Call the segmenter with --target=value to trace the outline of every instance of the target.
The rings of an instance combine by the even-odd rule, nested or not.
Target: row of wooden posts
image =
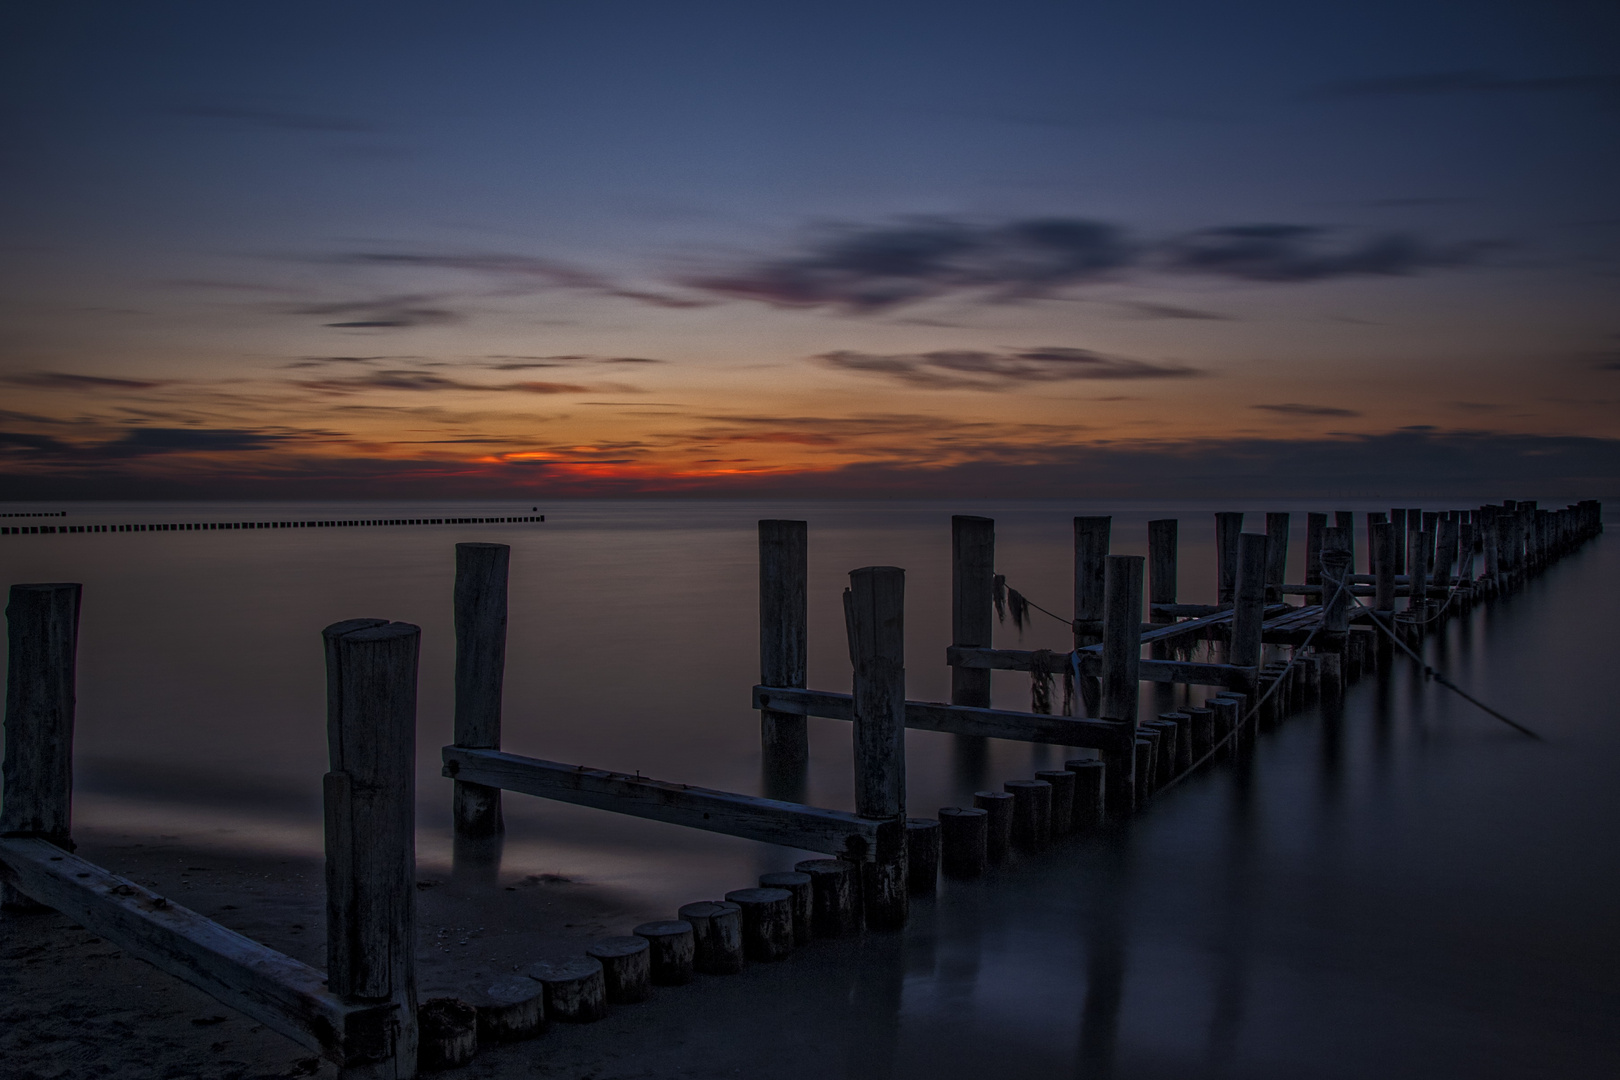
[[[807,717],[853,722],[856,807],[852,813],[513,755],[500,750],[510,548],[496,544],[458,544],[454,601],[456,645],[454,743],[441,751],[459,838],[484,839],[502,831],[501,791],[513,791],[824,854],[721,900],[687,905],[672,919],[593,945],[585,959],[532,966],[528,981],[487,988],[476,1001],[417,1001],[414,951],[414,774],[419,628],[376,618],[344,621],[325,628],[330,771],[324,779],[328,970],[316,971],[73,855],[70,816],[78,584],[12,585],[7,611],[9,663],[3,805],[0,811],[0,898],[13,910],[41,903],[344,1066],[346,1076],[411,1077],[423,1065],[465,1061],[479,1041],[533,1034],[542,1019],[593,1020],[611,1003],[639,1000],[648,982],[670,984],[781,957],[812,938],[903,926],[912,895],[932,895],[939,875],[972,877],[1016,847],[1040,849],[1053,837],[1126,816],[1154,791],[1212,755],[1241,753],[1249,737],[1319,695],[1335,695],[1376,657],[1374,619],[1404,619],[1411,634],[1472,599],[1510,587],[1601,532],[1600,506],[1590,501],[1550,513],[1521,502],[1462,513],[1369,515],[1370,574],[1356,575],[1350,515],[1309,515],[1305,580],[1286,582],[1287,515],[1267,515],[1267,533],[1243,533],[1241,515],[1217,515],[1218,604],[1177,603],[1177,521],[1150,522],[1148,557],[1109,554],[1110,519],[1076,517],[1073,652],[995,649],[994,521],[976,516],[952,518],[952,703],[905,699],[903,569],[873,566],[852,571],[844,602],[853,674],[851,694],[808,689],[806,680],[808,531],[804,521],[760,521],[760,683],[753,688],[767,764],[777,772],[808,767]],[[905,729],[1080,748],[1064,769],[1044,771],[926,820],[906,817]],[[989,677],[995,668],[1073,678],[1089,716],[1065,716],[992,708]],[[1140,682],[1215,688],[1204,704],[1138,720]],[[1221,662],[1178,660],[1171,651],[1191,641],[1215,643]],[[1266,645],[1291,647],[1291,659],[1265,664]],[[1352,612],[1354,595],[1373,595],[1375,611]],[[1318,601],[1299,608],[1280,602],[1290,593]],[[1145,568],[1149,621],[1142,622]]]

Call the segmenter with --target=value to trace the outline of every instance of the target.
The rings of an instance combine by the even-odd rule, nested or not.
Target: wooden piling
[[[1453,570],[1457,563],[1459,544],[1459,525],[1454,515],[1448,513],[1438,521],[1434,564],[1431,577],[1434,585],[1439,588],[1449,589],[1453,579]]]
[[[1105,718],[1133,724],[1137,719],[1141,638],[1143,557],[1139,556],[1110,556],[1105,556],[1105,590],[1103,616],[1102,685],[1101,709]]]
[[[606,998],[608,1004],[633,1004],[646,1000],[650,993],[650,942],[638,935],[605,937],[592,942],[586,949],[586,955],[602,964]]]
[[[941,855],[940,823],[937,819],[920,818],[907,818],[906,823],[907,877],[908,891],[913,895],[933,896],[936,891]]]
[[[1065,762],[1065,769],[1075,775],[1075,790],[1072,828],[1076,832],[1089,832],[1099,827],[1104,820],[1107,809],[1105,803],[1105,766],[1103,760],[1088,759],[1071,759]]]
[[[869,819],[900,820],[905,814],[905,701],[903,632],[904,571],[894,567],[867,567],[850,572],[851,585],[845,593],[847,624],[854,670],[853,699],[856,814]],[[871,861],[862,863],[862,895],[867,926],[872,929],[897,929],[907,921],[908,899],[905,850],[903,843],[895,853],[880,853]]]
[[[801,688],[807,686],[807,525],[806,521],[762,519],[758,522],[760,633],[760,682],[764,686]],[[790,775],[800,772],[808,766],[807,718],[766,708],[761,710],[762,758],[773,773]]]
[[[671,986],[690,983],[694,968],[694,931],[691,923],[680,919],[645,923],[636,927],[632,933],[647,940],[649,948],[649,978],[654,985]]]
[[[788,890],[792,897],[793,939],[795,946],[807,945],[814,937],[814,902],[811,876],[801,871],[785,871],[762,874],[759,878],[759,888]]]
[[[545,961],[529,965],[524,973],[542,985],[545,1014],[549,1019],[565,1023],[592,1023],[605,1018],[608,1009],[606,987],[603,965],[593,957],[578,957],[555,961]]]
[[[1144,728],[1139,728],[1135,742],[1133,788],[1134,806],[1140,807],[1151,794],[1156,784],[1156,763],[1159,732]]]
[[[1242,533],[1234,546],[1237,554],[1236,580],[1234,590],[1234,609],[1229,663],[1242,667],[1258,667],[1261,656],[1267,548],[1266,536],[1260,534]]]
[[[992,864],[1004,861],[1011,847],[1013,822],[1013,795],[1005,792],[979,791],[974,794],[974,806],[987,812],[986,837],[987,861]]]
[[[327,677],[327,728],[331,769],[324,778],[327,915],[327,977],[330,991],[347,1001],[386,1002],[395,1006],[397,1022],[387,1028],[379,1076],[414,1077],[417,1066],[414,843],[416,698],[420,629],[409,624],[359,618],[334,624],[323,630]]]
[[[1346,549],[1351,554],[1351,567],[1350,572],[1354,573],[1355,559],[1354,530],[1354,511],[1335,511],[1335,527],[1345,530]]]
[[[1323,513],[1308,513],[1307,518],[1307,536],[1305,556],[1304,583],[1308,585],[1320,585],[1320,555],[1323,531],[1327,526],[1327,515]]]
[[[1216,738],[1215,715],[1214,710],[1208,707],[1186,707],[1179,711],[1189,718],[1191,734],[1191,745],[1192,761],[1202,760],[1213,748]]]
[[[987,862],[987,827],[989,815],[984,809],[948,807],[939,811],[941,847],[941,868],[944,875],[951,878],[966,879],[977,877],[983,873]]]
[[[76,704],[76,646],[82,587],[77,583],[12,584],[7,607],[8,665],[3,776],[3,802],[0,806],[0,836],[37,837],[71,852],[71,834],[72,747]],[[0,905],[15,910],[41,910],[40,906],[8,884],[0,883]]]
[[[1148,558],[1149,622],[1176,622],[1175,616],[1161,616],[1152,612],[1151,605],[1176,603],[1178,584],[1178,519],[1155,519],[1148,523],[1149,554]]]
[[[471,1004],[454,997],[443,996],[423,1000],[418,1010],[419,1048],[418,1066],[422,1072],[436,1072],[469,1064],[479,1050],[478,1010]]]
[[[701,901],[682,906],[678,912],[678,918],[692,925],[694,942],[694,970],[701,974],[718,975],[735,974],[743,969],[745,958],[740,907],[733,902]]]
[[[1185,709],[1159,714],[1158,719],[1175,725],[1177,732],[1176,751],[1174,763],[1174,771],[1178,774],[1190,767],[1197,754],[1195,729],[1190,711]]]
[[[1094,643],[1100,639],[1104,614],[1105,571],[1104,561],[1110,549],[1111,516],[1092,516],[1073,518],[1074,544],[1074,643],[1077,647]]]
[[[1420,531],[1408,534],[1412,542],[1408,556],[1409,596],[1408,610],[1414,613],[1420,621],[1426,618],[1429,571],[1428,553],[1431,546],[1430,534]]]
[[[1375,554],[1374,576],[1375,580],[1374,608],[1381,612],[1393,612],[1396,596],[1395,569],[1398,560],[1395,548],[1395,527],[1386,521],[1374,523],[1371,551]]]
[[[994,611],[993,596],[995,530],[993,518],[959,515],[952,518],[952,642],[960,646],[990,648],[993,644]],[[951,704],[987,708],[991,706],[991,670],[952,666]]]
[[[1266,531],[1268,547],[1266,579],[1267,585],[1267,603],[1273,603],[1282,600],[1281,586],[1285,584],[1291,514],[1285,513],[1266,513]]]
[[[741,908],[743,946],[746,959],[757,962],[775,962],[786,958],[794,948],[793,897],[791,891],[774,888],[754,888],[730,891],[726,895],[726,901]]]
[[[808,874],[812,879],[813,929],[817,937],[845,937],[859,932],[862,924],[858,877],[854,863],[837,859],[812,859],[796,863],[795,870]]]
[[[1066,769],[1036,771],[1035,780],[1046,782],[1051,788],[1050,832],[1053,837],[1065,835],[1073,830],[1075,782],[1075,775]]]
[[[509,545],[486,543],[457,543],[454,593],[455,663],[454,688],[454,745],[470,748],[500,749],[501,743],[502,698],[508,611]],[[485,839],[503,831],[500,789],[458,780],[453,781],[453,827],[458,838]]]
[[[1238,572],[1238,539],[1242,532],[1243,513],[1239,512],[1217,512],[1216,517],[1216,535],[1218,584],[1218,602],[1224,604],[1232,603],[1235,595]]]
[[[1043,781],[1007,781],[1003,787],[1013,798],[1011,840],[1014,847],[1022,850],[1033,851],[1044,849],[1050,843],[1051,827],[1051,785]]]
[[[475,1008],[478,1042],[481,1047],[531,1038],[544,1031],[543,985],[521,974],[483,983],[469,994],[469,1003]]]
[[[1406,538],[1408,515],[1408,511],[1404,509],[1391,509],[1389,518],[1395,554],[1395,560],[1393,571],[1397,575],[1405,573]]]
[[[1387,523],[1387,515],[1381,511],[1370,511],[1365,514],[1365,532],[1368,568],[1368,573],[1375,576],[1377,572],[1376,568],[1380,550],[1376,537],[1376,525],[1380,523]]]

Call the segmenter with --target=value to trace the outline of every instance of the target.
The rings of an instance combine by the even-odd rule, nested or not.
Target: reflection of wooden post
[[[903,819],[905,810],[905,685],[903,636],[904,570],[894,567],[867,567],[850,572],[851,585],[844,595],[854,673],[853,702],[856,813],[862,817],[887,820]],[[907,864],[903,843],[895,853],[879,853],[876,860],[863,863],[863,896],[868,927],[892,930],[903,925],[908,915]]]
[[[993,643],[994,520],[983,517],[959,515],[952,518],[952,641],[956,646],[990,648]],[[952,667],[951,703],[955,705],[989,708],[991,704],[991,669]]]
[[[1267,603],[1275,603],[1282,599],[1281,586],[1285,583],[1290,529],[1290,513],[1267,513],[1266,518],[1268,545],[1267,584]]]
[[[1218,582],[1218,603],[1227,604],[1233,602],[1238,571],[1238,538],[1242,531],[1243,514],[1239,512],[1222,512],[1216,514],[1216,534]]]
[[[763,686],[806,687],[807,621],[807,523],[800,520],[759,520],[760,681]],[[807,718],[766,708],[761,710],[762,755],[769,772],[792,774],[803,770],[808,761]]]
[[[0,836],[38,837],[71,852],[72,744],[76,702],[76,645],[82,586],[75,583],[11,585],[6,613],[8,626],[8,675],[5,720],[6,748],[3,769],[3,805],[0,809]],[[24,910],[40,907],[9,885],[0,885],[0,904]]]
[[[502,697],[507,620],[509,545],[487,543],[457,543],[454,613],[456,650],[455,677],[454,744],[463,748],[500,749],[501,741]],[[489,837],[502,831],[501,789],[456,780],[453,784],[453,817],[456,836],[469,839]]]
[[[387,1002],[396,1007],[375,1077],[404,1078],[416,1076],[417,1038],[415,967],[415,874],[414,843],[416,692],[420,630],[414,625],[377,620],[352,620],[331,625],[324,631],[327,671],[328,736],[331,770],[325,777],[328,988],[346,1001]]]

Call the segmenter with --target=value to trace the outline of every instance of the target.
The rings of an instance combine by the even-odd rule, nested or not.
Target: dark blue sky
[[[98,447],[129,446],[133,429],[226,431],[238,458],[174,450],[164,468],[251,471],[296,444],[315,457],[421,461],[427,443],[482,464],[541,460],[636,476],[837,469],[857,462],[909,469],[1015,458],[1018,447],[1147,437],[1301,439],[1428,428],[1514,435],[1619,436],[1620,4],[817,4],[133,4],[27,5],[10,11],[0,48],[5,279],[0,376],[13,387],[11,471],[86,470]],[[771,419],[890,419],[810,450],[791,424],[762,439],[735,433]],[[962,454],[901,452],[894,417],[962,427]],[[1027,425],[994,443],[971,424]]]

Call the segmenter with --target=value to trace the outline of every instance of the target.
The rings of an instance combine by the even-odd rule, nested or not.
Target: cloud
[[[113,390],[143,390],[159,388],[171,384],[169,380],[132,379],[58,372],[32,372],[3,377],[1,381],[13,385],[38,388],[94,392]]]
[[[1286,415],[1308,417],[1358,417],[1363,414],[1355,410],[1337,407],[1295,403],[1254,404],[1250,408]]]
[[[983,290],[1000,301],[1041,296],[1065,286],[1104,279],[1134,261],[1134,250],[1116,226],[1082,219],[1028,219],[987,226],[933,217],[890,227],[840,229],[820,239],[798,254],[748,265],[729,272],[689,278],[686,285],[728,298],[755,300],[779,307],[834,307],[855,313],[870,313],[963,290]]]
[[[1602,91],[1620,89],[1620,79],[1598,76],[1509,77],[1483,68],[1419,73],[1383,78],[1339,81],[1323,84],[1308,92],[1307,97],[1319,99],[1348,98],[1432,96],[1454,94],[1531,94]]]
[[[377,130],[374,126],[358,121],[336,116],[267,109],[210,105],[185,105],[171,108],[167,111],[172,115],[199,119],[227,121],[246,126],[282,130],[329,133],[372,133]]]
[[[236,429],[160,428],[135,428],[127,430],[122,438],[102,445],[99,449],[103,455],[115,457],[142,456],[150,454],[179,453],[227,453],[265,449],[290,437],[286,434]]]
[[[326,327],[363,329],[404,328],[460,322],[462,315],[443,307],[429,306],[436,298],[417,296],[401,296],[298,306],[286,309],[290,314],[323,317],[352,315],[357,317],[324,323]]]
[[[660,364],[668,362],[653,358],[618,356],[598,356],[579,354],[562,354],[553,356],[491,356],[486,359],[502,361],[494,364],[483,365],[490,370],[505,371],[552,368],[588,364],[623,365]]]
[[[1330,230],[1312,226],[1281,224],[1253,224],[1206,229],[1183,235],[1164,246],[1160,254],[1162,268],[1174,272],[1278,283],[1308,282],[1354,276],[1411,274],[1423,270],[1469,264],[1496,245],[1478,242],[1444,247],[1429,245],[1409,235],[1395,234],[1374,238],[1333,250],[1324,248]]]
[[[340,394],[375,391],[442,392],[448,391],[477,392],[519,392],[545,395],[581,392],[602,392],[606,387],[567,383],[528,381],[497,384],[472,383],[427,372],[408,370],[384,370],[360,375],[301,381],[295,384],[305,389]],[[612,392],[637,392],[632,388],[613,386]]]
[[[882,355],[843,350],[819,355],[813,359],[832,368],[888,377],[907,384],[932,389],[1006,390],[1020,384],[1094,380],[1133,380],[1195,377],[1205,374],[1202,370],[1178,363],[1160,363],[1103,355],[1079,348],[1045,347],[1032,349],[991,352],[972,350],[944,350],[925,353]]]
[[[1174,305],[1151,302],[1122,302],[1119,306],[1142,318],[1188,320],[1230,321],[1231,316]]]
[[[447,269],[496,277],[506,282],[507,292],[528,292],[547,289],[580,290],[671,309],[709,307],[712,301],[626,287],[601,274],[557,261],[517,254],[494,252],[452,254],[412,252],[352,252],[337,256],[337,261],[351,264],[431,269]]]

